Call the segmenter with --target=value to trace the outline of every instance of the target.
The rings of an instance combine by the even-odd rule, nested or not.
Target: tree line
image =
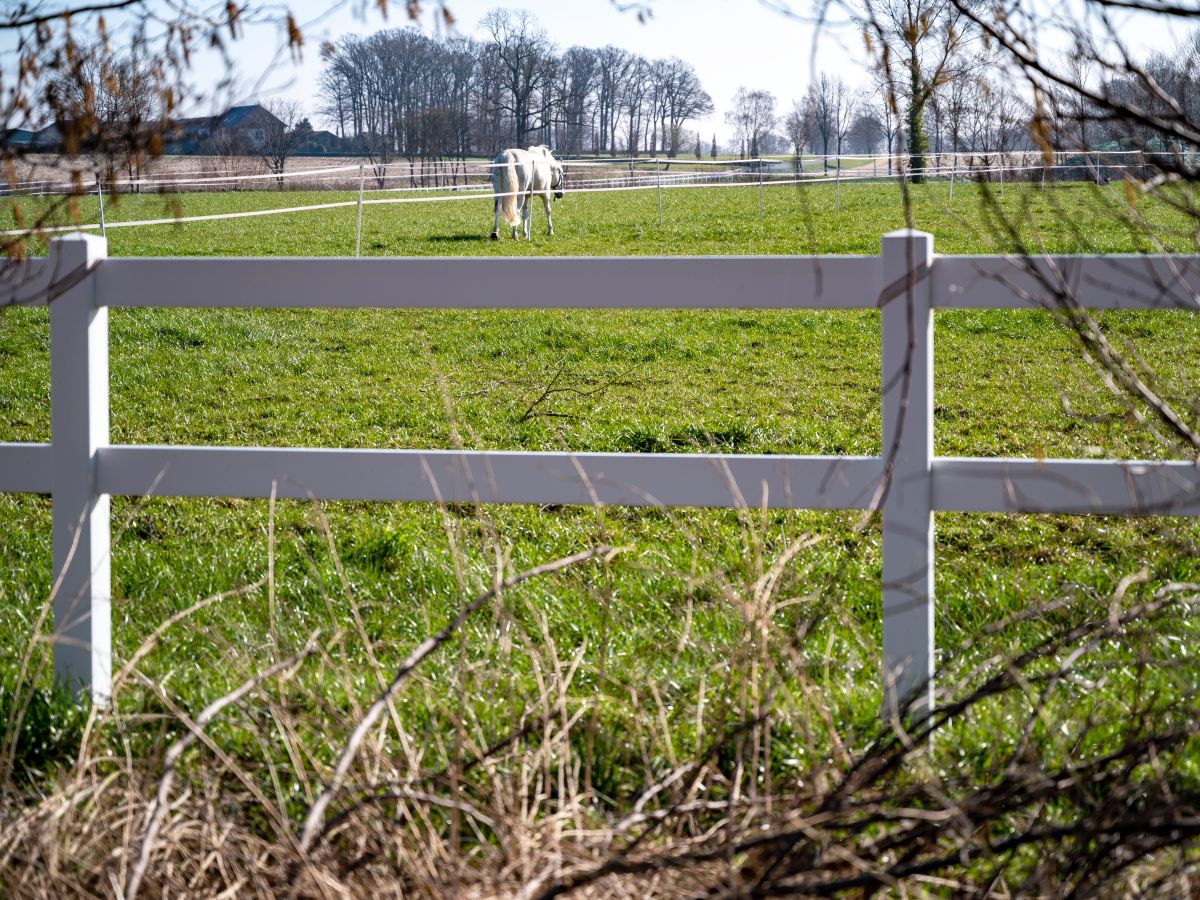
[[[1004,57],[962,0],[861,0],[858,16],[869,41],[868,77],[859,85],[819,72],[800,98],[782,112],[772,90],[740,88],[725,118],[734,136],[724,149],[744,157],[794,152],[822,155],[877,154],[906,157],[905,167],[918,174],[931,154],[1115,148],[1166,151],[1196,144],[1186,129],[1171,128],[1171,121],[1200,118],[1200,30],[1175,47],[1109,67],[1084,44],[1058,52],[1042,74],[1019,83],[999,65]],[[493,154],[507,146],[549,145],[562,155],[718,154],[716,136],[708,143],[689,126],[715,109],[692,64],[676,57],[649,59],[616,46],[558,48],[529,12],[495,9],[482,20],[483,37],[439,40],[411,27],[343,37],[321,47],[322,68],[314,113],[342,138],[342,148],[384,163],[393,159],[456,159]],[[159,62],[135,52],[118,55],[92,48],[74,55],[71,70],[49,78],[44,102],[64,133],[64,146],[120,160],[132,175],[142,158],[160,153],[174,113]],[[301,110],[293,103],[267,103],[280,122],[260,155],[278,172],[300,139]],[[1137,115],[1110,115],[1113,105]]]
[[[485,38],[436,40],[414,29],[394,29],[367,36],[350,35],[323,47],[318,115],[361,152],[375,160],[490,156],[503,147],[545,143],[563,155],[718,154],[716,137],[709,144],[688,125],[715,111],[692,65],[676,57],[651,60],[618,47],[572,47],[560,52],[529,12],[495,9],[481,21]],[[929,154],[1091,149],[1103,145],[1154,149],[1150,124],[1131,131],[1129,118],[1105,117],[1102,102],[1048,79],[1044,85],[1017,85],[999,66],[1000,55],[961,0],[861,0],[856,15],[867,39],[868,77],[859,85],[819,72],[800,99],[783,112],[772,90],[739,88],[725,117],[734,137],[725,149],[743,157],[782,153],[904,155],[907,169],[920,173]],[[1200,102],[1200,36],[1199,32],[1171,52],[1158,52],[1124,73],[1100,72],[1098,91],[1165,117]],[[1088,79],[1086,54],[1079,48],[1064,52],[1058,62],[1075,84]]]
[[[1088,72],[1089,55],[1082,47],[1068,51],[1057,61],[1078,82],[1096,79],[1095,97],[1053,82],[1021,91],[998,70],[994,59],[980,53],[980,43],[957,39],[953,48],[942,47],[945,58],[925,89],[912,90],[912,79],[902,89],[888,80],[886,68],[875,68],[865,85],[853,86],[841,77],[819,72],[801,99],[780,114],[776,96],[768,90],[739,89],[725,118],[735,133],[731,149],[742,156],[786,152],[831,156],[847,154],[885,154],[903,156],[910,171],[926,169],[928,154],[1009,152],[1023,150],[1071,152],[1106,148],[1154,151],[1200,151],[1184,134],[1177,141],[1164,140],[1161,122],[1200,119],[1200,33],[1198,29],[1171,51],[1157,51],[1142,61],[1128,60],[1126,71]],[[1143,111],[1143,117],[1109,115],[1105,107],[1112,102]]]
[[[487,37],[481,40],[458,37],[440,42],[414,29],[390,29],[367,36],[349,35],[322,47],[323,70],[319,81],[319,114],[339,136],[377,162],[395,158],[464,158],[470,155],[492,155],[506,147],[543,143],[563,154],[661,153],[674,157],[699,145],[684,125],[713,111],[713,103],[691,64],[675,57],[651,60],[615,46],[596,48],[574,46],[560,52],[530,12],[496,9],[481,22]]]

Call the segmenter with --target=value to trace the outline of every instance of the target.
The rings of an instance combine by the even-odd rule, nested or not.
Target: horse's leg
[[[500,214],[500,198],[498,197],[494,199],[494,219],[493,230],[490,236],[492,240],[498,240],[498,226]]]
[[[518,239],[518,233],[524,214],[524,197],[519,194],[516,198],[518,217],[518,224],[512,227],[512,235],[513,239]]]
[[[554,234],[552,216],[552,210],[550,194],[545,192],[542,197],[545,212],[547,220],[548,235],[552,236]]]
[[[530,240],[531,234],[532,206],[532,195],[526,198],[524,206],[524,234],[526,241]]]

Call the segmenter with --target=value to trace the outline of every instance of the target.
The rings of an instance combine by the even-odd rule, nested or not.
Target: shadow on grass
[[[456,234],[454,235],[440,235],[430,236],[427,240],[432,243],[486,243],[489,239],[488,235],[484,234]]]
[[[11,767],[8,771],[0,771],[0,778],[21,785],[38,783],[57,768],[70,762],[78,751],[87,715],[87,705],[77,703],[70,690],[57,683],[46,689],[16,691],[8,684],[0,682],[0,769]]]

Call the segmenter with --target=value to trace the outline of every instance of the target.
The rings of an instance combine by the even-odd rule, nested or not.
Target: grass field
[[[318,723],[348,716],[376,693],[373,666],[389,673],[408,650],[487,583],[498,550],[512,571],[604,541],[627,549],[609,564],[523,586],[474,621],[457,647],[430,661],[402,700],[399,716],[431,764],[454,757],[447,735],[465,730],[480,747],[497,738],[539,695],[543,672],[578,665],[564,689],[563,708],[593,717],[586,745],[576,747],[595,793],[614,803],[634,795],[671,761],[764,699],[746,643],[761,615],[786,635],[811,618],[804,658],[852,745],[876,718],[880,635],[879,529],[848,514],[504,508],[474,510],[411,504],[279,503],[271,519],[266,501],[118,499],[114,501],[114,644],[118,660],[127,660],[160,622],[206,596],[262,580],[271,547],[274,582],[196,611],[141,661],[140,670],[164,691],[137,690],[126,699],[132,712],[154,711],[166,701],[192,711],[242,681],[249,668],[321,632],[331,663],[306,676],[324,704],[300,741],[317,760],[335,748]],[[879,453],[879,327],[876,313],[662,312],[115,311],[110,318],[113,442],[371,447],[443,447],[655,451],[721,450],[763,453]],[[490,241],[487,201],[367,207],[363,243],[367,255],[875,253],[880,234],[905,223],[893,186],[846,185],[836,213],[833,187],[768,190],[761,223],[755,190],[666,191],[660,229],[654,193],[572,196],[556,205],[556,237],[546,238],[539,208],[533,242]],[[968,455],[1159,457],[1172,454],[1138,425],[1082,358],[1074,336],[1046,312],[943,312],[936,315],[936,452]],[[1147,597],[1167,582],[1200,581],[1196,523],[1184,520],[1030,516],[937,516],[938,646],[948,663],[981,627],[1040,602],[1069,596],[1083,609],[1103,609],[1122,578],[1147,569],[1128,597]],[[111,255],[343,255],[354,251],[352,209],[109,232]],[[1019,240],[1057,252],[1136,252],[1153,248],[1151,238],[1118,220],[1126,198],[1121,189],[1009,187],[1000,210],[1020,223]],[[0,638],[14,648],[28,646],[50,587],[49,502],[43,497],[0,495]],[[17,309],[0,313],[0,441],[45,441],[50,434],[46,311]],[[1141,354],[1171,401],[1193,411],[1200,374],[1200,318],[1182,312],[1103,315],[1111,339]],[[915,191],[912,218],[946,254],[1016,250],[975,188],[937,185]],[[184,215],[328,201],[331,195],[265,192],[180,197]],[[1195,253],[1189,221],[1160,204],[1138,209],[1159,245]],[[779,779],[815,763],[811,744],[781,731],[765,765]],[[1017,738],[985,719],[963,736],[982,766]],[[783,565],[778,591],[765,601],[754,586],[799,535],[817,539]],[[160,198],[124,197],[108,207],[109,222],[160,215]],[[112,745],[157,746],[163,727],[152,717]],[[18,681],[21,653],[0,660],[0,679],[10,693]],[[308,786],[276,786],[284,807],[301,810]],[[1004,634],[1018,644],[1047,627],[1039,618]],[[1090,698],[1088,708],[1121,703],[1121,687]],[[550,383],[564,389],[535,402]]]
[[[459,195],[454,200],[365,206],[363,218],[364,255],[533,255],[877,253],[880,234],[906,224],[897,184],[873,182],[842,184],[840,213],[834,185],[781,186],[764,190],[764,218],[759,220],[756,187],[663,190],[663,227],[658,226],[655,190],[570,195],[555,203],[556,236],[547,240],[540,201],[535,201],[532,242],[488,241],[492,218],[489,199]],[[938,253],[1007,252],[1016,249],[1014,240],[998,227],[997,212],[1019,226],[1019,237],[1027,246],[1061,253],[1152,252],[1159,248],[1193,253],[1197,241],[1190,218],[1159,202],[1147,201],[1130,210],[1121,184],[1098,190],[1087,184],[1057,185],[1042,193],[1036,184],[1009,185],[994,209],[981,204],[977,187],[958,184],[951,203],[947,183],[920,186],[913,192],[914,224],[934,234]],[[354,255],[355,207],[324,211],[141,228],[113,229],[109,235],[112,255]],[[354,193],[249,191],[229,193],[108,198],[105,217],[112,222],[278,208],[356,200]],[[80,221],[94,223],[100,221],[94,197],[80,202]],[[45,200],[30,198],[20,201],[27,221]],[[368,199],[430,197],[390,191],[368,195]],[[0,210],[0,230],[12,227],[11,210]],[[66,209],[55,221],[66,220]]]

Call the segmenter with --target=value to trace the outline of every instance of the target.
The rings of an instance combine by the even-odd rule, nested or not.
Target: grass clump
[[[5,773],[18,785],[27,786],[47,783],[60,770],[74,763],[83,735],[87,717],[86,706],[81,706],[73,692],[60,683],[54,682],[44,687],[10,683],[0,684],[0,751],[3,755]]]

